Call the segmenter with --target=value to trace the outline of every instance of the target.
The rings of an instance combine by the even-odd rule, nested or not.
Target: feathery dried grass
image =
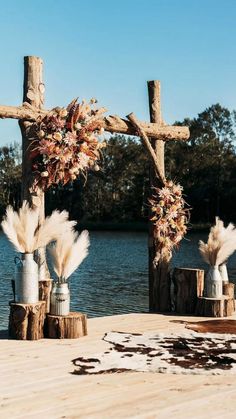
[[[70,276],[78,267],[82,262],[88,254],[88,248],[90,244],[88,231],[84,230],[79,236],[75,231],[68,230],[62,237],[58,239],[55,245],[49,249],[51,256],[52,256],[53,268],[58,277],[60,282],[67,280]]]
[[[60,212],[56,210],[52,214],[52,215],[46,218],[43,224],[39,226],[39,208],[31,209],[25,200],[18,213],[10,206],[7,207],[6,215],[1,225],[10,242],[18,252],[25,253],[31,253],[40,247],[44,247],[49,243],[58,239],[64,232],[71,231],[73,227],[76,223],[73,221],[68,221],[68,213],[65,211]]]
[[[231,223],[225,228],[222,220],[216,217],[216,224],[210,230],[207,243],[202,242],[204,241],[199,241],[199,250],[205,262],[213,266],[218,266],[226,261],[231,254],[235,251],[236,247],[236,231],[235,226]]]

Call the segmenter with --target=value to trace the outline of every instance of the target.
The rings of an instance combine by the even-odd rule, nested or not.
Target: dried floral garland
[[[186,225],[189,219],[189,210],[186,206],[186,203],[182,195],[182,188],[179,184],[175,184],[171,181],[165,181],[163,188],[154,188],[154,194],[149,200],[151,207],[152,216],[151,217],[154,227],[154,239],[156,243],[156,254],[154,260],[154,266],[161,260],[169,260],[172,255],[172,251],[180,242],[187,231],[187,227]]]
[[[100,150],[105,146],[105,142],[99,142],[97,136],[103,132],[101,116],[105,109],[96,109],[92,106],[98,101],[92,98],[88,104],[84,101],[77,103],[77,98],[69,104],[67,108],[55,108],[35,124],[35,134],[31,153],[32,165],[32,169],[34,176],[34,186],[40,186],[44,191],[52,185],[61,184],[63,185],[74,180],[81,174],[86,174],[87,170],[91,168],[95,170],[99,170],[98,163],[101,155]]]

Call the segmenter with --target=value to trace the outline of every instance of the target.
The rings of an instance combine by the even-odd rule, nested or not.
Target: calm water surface
[[[77,271],[71,276],[71,306],[72,310],[84,311],[90,317],[135,312],[148,312],[148,271],[147,264],[148,258],[146,233],[120,232],[93,232],[90,234],[91,242],[89,255]],[[0,231],[0,329],[7,328],[8,310],[8,303],[13,297],[11,287],[11,280],[14,276],[14,258],[16,254],[3,234]],[[197,268],[206,268],[199,255],[197,246],[200,238],[205,240],[205,234],[191,234],[182,244],[179,250],[174,256],[172,266],[181,266]],[[229,259],[230,279],[236,282],[236,254]]]

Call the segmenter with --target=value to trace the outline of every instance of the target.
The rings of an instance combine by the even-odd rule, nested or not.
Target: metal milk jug
[[[31,304],[39,302],[39,295],[38,272],[38,265],[34,260],[33,253],[25,253],[20,257],[16,257],[15,260],[15,301],[19,303],[27,304]]]
[[[68,284],[67,282],[63,283],[55,282],[53,284],[51,295],[51,305],[50,314],[55,315],[68,315],[70,311],[70,293],[69,289]]]
[[[206,291],[205,289],[206,294],[205,296],[209,298],[221,298],[223,293],[223,287],[221,275],[219,271],[218,266],[214,266],[209,269],[209,270],[206,277]]]

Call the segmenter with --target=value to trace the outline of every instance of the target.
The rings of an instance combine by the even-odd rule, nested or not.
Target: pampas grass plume
[[[64,281],[68,279],[71,275],[78,267],[82,262],[88,254],[88,249],[90,244],[88,231],[84,230],[79,236],[75,231],[68,230],[62,237],[58,239],[55,245],[49,249],[52,257],[53,268],[59,279],[59,281]]]
[[[10,206],[7,207],[6,214],[1,224],[4,232],[13,246],[18,252],[25,253],[32,253],[40,247],[44,247],[49,243],[58,239],[65,233],[72,230],[76,222],[68,220],[68,212],[64,211],[60,212],[56,210],[39,226],[39,208],[32,209],[25,200],[18,213]]]
[[[216,217],[216,224],[210,230],[207,243],[202,242],[204,241],[199,241],[199,250],[205,262],[213,266],[218,266],[224,263],[228,258],[234,252],[236,248],[236,231],[235,226],[231,223],[225,228],[222,220]]]

